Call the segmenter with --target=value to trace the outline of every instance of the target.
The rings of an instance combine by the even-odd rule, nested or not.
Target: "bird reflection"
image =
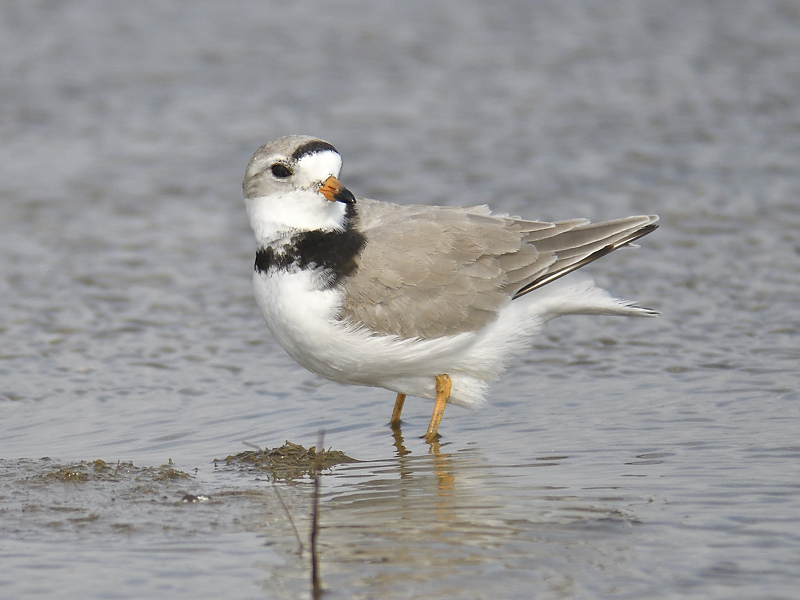
[[[438,488],[440,492],[450,492],[454,489],[455,481],[453,470],[452,458],[450,454],[441,452],[441,444],[438,437],[432,441],[429,441],[429,454],[433,456],[433,463],[434,471],[438,479]],[[411,451],[406,447],[402,431],[402,426],[400,422],[394,422],[390,424],[399,465],[401,479],[411,474],[411,471],[404,468],[404,457],[410,455]]]
[[[392,431],[392,435],[394,439],[394,444],[398,457],[401,458],[411,453],[411,451],[407,449],[405,445],[400,422],[392,422],[390,425]]]

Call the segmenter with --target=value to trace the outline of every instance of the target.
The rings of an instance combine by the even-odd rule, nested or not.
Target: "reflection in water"
[[[455,478],[452,472],[452,464],[450,460],[450,454],[441,454],[441,444],[437,439],[431,442],[428,442],[430,449],[428,453],[434,457],[434,470],[439,480],[439,492],[453,489]],[[391,426],[394,443],[397,453],[400,472],[400,478],[404,477],[403,470],[403,459],[412,453],[405,447],[402,431],[402,427],[400,423],[393,423]]]
[[[394,445],[397,451],[397,455],[402,458],[411,452],[406,448],[403,437],[401,425],[398,423],[391,424],[393,439],[394,437]]]
[[[529,597],[536,590],[558,597],[575,594],[574,570],[596,569],[599,577],[613,577],[627,566],[629,524],[634,521],[622,511],[618,495],[608,507],[592,492],[585,496],[540,484],[541,477],[530,475],[544,472],[529,465],[491,466],[478,449],[443,452],[440,443],[431,444],[429,454],[413,455],[405,445],[400,426],[391,429],[397,454],[393,459],[342,465],[327,481],[322,505],[321,570],[327,597],[410,597],[438,595],[445,597],[469,597],[471,591],[492,589],[492,579],[506,597]],[[559,461],[549,461],[547,469],[559,468]],[[618,536],[614,544],[608,544],[608,535]]]

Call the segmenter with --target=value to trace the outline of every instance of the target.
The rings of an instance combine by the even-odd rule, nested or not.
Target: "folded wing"
[[[359,268],[345,283],[347,299],[340,318],[364,325],[378,334],[393,334],[403,338],[423,337],[432,338],[477,330],[496,319],[498,312],[505,304],[653,231],[657,226],[657,217],[639,216],[594,224],[584,219],[547,223],[492,215],[487,207],[459,208],[449,207],[403,206],[358,198],[356,225],[369,239],[358,260]]]

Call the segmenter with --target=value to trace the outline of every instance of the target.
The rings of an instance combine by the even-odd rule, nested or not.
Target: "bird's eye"
[[[271,165],[271,171],[274,176],[281,179],[289,177],[292,175],[292,171],[284,165],[279,163]]]

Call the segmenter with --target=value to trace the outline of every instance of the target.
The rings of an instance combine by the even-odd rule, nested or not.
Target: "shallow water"
[[[310,447],[324,428],[326,444],[362,461],[336,467],[323,476],[321,558],[326,597],[607,598],[794,598],[800,570],[800,399],[798,377],[800,314],[800,8],[788,1],[736,3],[550,2],[275,3],[271,2],[185,3],[19,2],[0,6],[0,518],[0,597],[162,597],[295,598],[308,596],[308,549],[301,552],[271,483],[262,476],[219,467],[213,460],[248,449],[243,442],[274,448],[288,439]],[[419,439],[430,415],[430,401],[408,399],[401,440],[386,426],[394,397],[387,391],[338,386],[303,371],[270,339],[251,294],[252,243],[239,188],[246,161],[262,142],[287,133],[307,133],[331,140],[344,155],[343,181],[355,194],[400,202],[491,205],[497,210],[543,220],[659,213],[663,225],[635,251],[621,251],[587,268],[601,286],[663,312],[659,319],[572,318],[551,323],[529,353],[492,388],[489,406],[476,412],[449,407],[437,454]],[[59,467],[97,460],[145,469],[118,474],[117,480],[64,481],[47,476]],[[276,484],[305,541],[312,485],[303,479]],[[156,480],[147,473],[170,461],[189,478]],[[185,494],[207,494],[207,503],[181,503]]]

